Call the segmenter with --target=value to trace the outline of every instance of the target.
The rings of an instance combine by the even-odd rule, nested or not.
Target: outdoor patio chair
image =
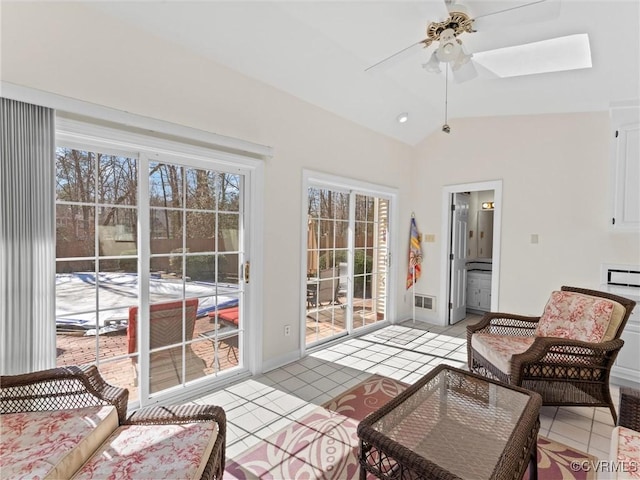
[[[318,279],[307,283],[307,301],[309,306],[316,307],[322,306],[323,303],[331,304],[336,302],[336,294],[338,283],[338,281],[335,277],[336,268],[330,268],[326,269],[320,270]]]
[[[542,396],[544,405],[561,406],[603,406],[609,408],[615,424],[617,417],[609,388],[610,370],[624,342],[620,336],[635,305],[634,301],[615,295],[599,291],[563,286],[560,291],[553,292],[541,316],[537,317],[503,313],[488,312],[479,323],[467,327],[468,366],[471,371],[537,392]]]
[[[172,345],[177,345],[176,347],[167,349],[152,355],[159,362],[161,357],[168,356],[178,379],[182,378],[182,350],[183,334],[182,321],[184,304],[185,335],[184,342],[193,339],[198,306],[198,298],[188,299],[154,304],[150,304],[150,351]],[[138,306],[129,307],[129,313],[127,331],[128,354],[137,352],[137,338]],[[186,355],[192,354],[191,348],[186,348]],[[137,357],[133,356],[133,362],[137,363]]]

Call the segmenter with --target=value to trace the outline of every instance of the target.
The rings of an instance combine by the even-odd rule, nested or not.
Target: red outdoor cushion
[[[218,318],[233,324],[238,325],[239,311],[239,306],[229,307],[230,308],[221,309],[217,311]],[[210,318],[215,318],[216,313],[217,312],[213,311],[208,314]]]

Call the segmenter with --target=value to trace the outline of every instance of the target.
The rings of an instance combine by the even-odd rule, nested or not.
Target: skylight
[[[500,77],[510,77],[542,73],[563,71],[588,68],[592,67],[590,46],[588,34],[576,34],[567,36],[515,46],[480,52],[473,55],[473,61]]]

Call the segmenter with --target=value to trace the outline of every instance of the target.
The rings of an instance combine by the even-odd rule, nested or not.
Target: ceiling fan
[[[467,9],[453,0],[444,0],[449,14],[443,21],[432,21],[427,25],[425,38],[368,67],[365,71],[374,71],[388,65],[420,48],[426,48],[436,45],[427,62],[422,65],[428,72],[441,73],[444,66],[447,74],[450,69],[456,82],[464,82],[479,75],[475,65],[480,65],[484,70],[501,77],[531,74],[591,67],[591,60],[587,34],[581,34],[555,38],[538,42],[481,52],[467,53],[461,38],[479,31],[490,30],[492,26],[509,26],[543,20],[549,20],[559,13],[560,0],[526,0],[518,2],[502,2],[500,7],[472,16],[467,13]],[[478,7],[480,3],[467,0],[470,5]]]

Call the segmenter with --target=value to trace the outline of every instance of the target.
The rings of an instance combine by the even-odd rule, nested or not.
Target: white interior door
[[[466,316],[466,271],[469,204],[469,195],[466,193],[454,193],[453,197],[451,226],[452,225],[451,237],[450,302],[449,324],[453,324],[465,318]]]

